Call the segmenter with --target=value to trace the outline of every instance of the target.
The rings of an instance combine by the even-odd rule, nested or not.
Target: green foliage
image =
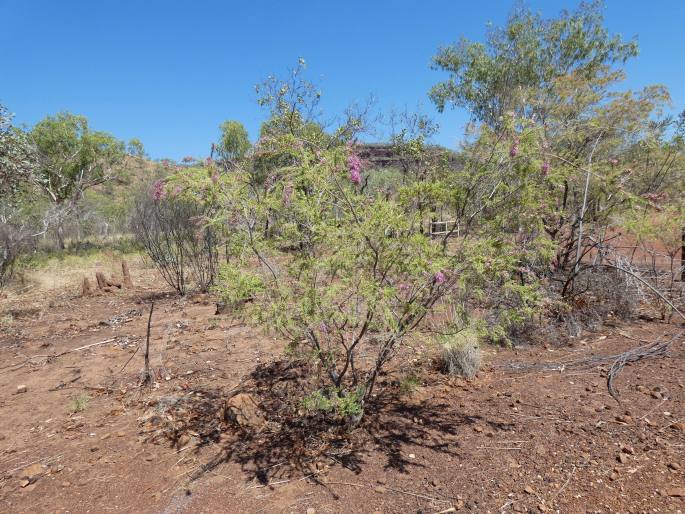
[[[306,412],[314,413],[318,411],[325,412],[333,412],[342,418],[348,418],[360,416],[363,412],[363,395],[362,391],[356,391],[346,394],[334,389],[325,389],[323,390],[317,390],[305,396],[302,400],[302,405]]]
[[[77,200],[85,189],[104,182],[110,179],[113,166],[121,161],[125,152],[124,144],[107,133],[91,130],[85,117],[66,113],[61,113],[53,117],[48,117],[36,124],[31,132],[31,136],[40,155],[38,174],[38,181],[55,203]]]
[[[19,194],[31,185],[34,177],[36,162],[35,150],[29,137],[24,131],[12,126],[12,116],[4,106],[0,103],[0,199],[3,205],[7,205],[12,201],[16,200]]]
[[[218,149],[219,155],[228,163],[233,163],[244,158],[251,146],[249,139],[248,132],[240,121],[229,120],[222,123],[220,127],[221,134]]]
[[[148,157],[144,149],[143,143],[137,138],[132,138],[128,143],[126,149],[126,153],[130,156],[138,158],[143,158]]]
[[[546,20],[524,7],[519,7],[512,13],[505,27],[490,29],[486,43],[473,43],[463,38],[458,44],[442,48],[433,59],[433,68],[449,72],[449,79],[433,87],[429,95],[441,112],[449,104],[467,108],[475,120],[482,121],[493,127],[502,127],[506,122],[504,117],[514,112],[517,116],[547,115],[536,103],[541,100],[550,101],[558,100],[558,87],[566,81],[614,80],[618,77],[610,67],[616,63],[622,63],[638,54],[636,42],[623,42],[619,36],[611,36],[603,25],[600,1],[581,5],[576,12],[565,12],[556,19]]]
[[[251,300],[264,291],[263,279],[255,273],[246,271],[230,263],[222,264],[217,279],[218,284],[214,289],[225,304],[234,307],[238,307],[246,301]]]
[[[77,413],[82,412],[86,409],[88,405],[90,400],[89,396],[85,394],[82,394],[74,398],[73,398],[69,404],[68,410],[72,413]]]
[[[401,379],[399,386],[401,394],[410,395],[416,391],[421,385],[421,380],[413,374],[411,374]]]

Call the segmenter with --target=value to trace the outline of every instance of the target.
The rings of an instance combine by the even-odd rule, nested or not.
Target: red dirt
[[[674,333],[678,327],[657,322],[621,324],[598,333],[586,333],[568,348],[528,347],[515,350],[489,350],[485,369],[471,382],[443,377],[425,365],[431,353],[421,346],[414,349],[422,385],[413,393],[401,394],[397,386],[388,386],[386,402],[378,402],[348,440],[319,455],[299,454],[299,441],[276,441],[268,429],[250,438],[262,447],[237,452],[190,483],[187,478],[235,441],[226,433],[191,434],[174,445],[166,439],[154,438],[154,407],[194,392],[209,419],[214,415],[211,409],[259,364],[282,360],[284,343],[225,316],[214,316],[214,303],[206,296],[184,299],[171,296],[156,298],[150,359],[158,380],[152,390],[138,387],[143,358],[140,349],[125,368],[137,345],[144,343],[148,303],[155,291],[136,289],[87,298],[61,297],[23,312],[6,301],[0,305],[0,318],[13,308],[13,323],[1,326],[0,345],[0,512],[307,512],[440,512],[452,508],[465,512],[685,512],[685,348],[680,338],[665,357],[628,365],[616,381],[622,404],[607,395],[603,367],[577,369],[559,364],[588,357],[614,354],[640,344],[632,338],[651,339]],[[81,412],[70,412],[70,402],[84,393],[91,397]],[[49,356],[107,340],[111,341],[45,360]],[[558,362],[557,369],[513,367]],[[384,378],[388,385],[402,378],[397,370]],[[305,447],[318,445],[314,438]]]

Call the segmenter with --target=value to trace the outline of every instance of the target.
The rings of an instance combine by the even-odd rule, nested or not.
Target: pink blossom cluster
[[[545,160],[542,165],[541,170],[543,175],[546,176],[547,176],[550,170],[550,165],[549,161]]]
[[[517,156],[519,152],[519,145],[520,141],[518,137],[516,138],[515,138],[511,146],[510,151],[509,153],[512,158]]]
[[[359,185],[361,182],[361,177],[362,161],[355,153],[351,152],[347,159],[347,164],[349,172],[349,178],[351,182],[355,185]]]
[[[165,198],[166,196],[165,184],[163,180],[159,179],[153,183],[151,196],[154,201],[157,202]]]
[[[446,281],[446,277],[444,272],[442,271],[438,271],[434,276],[434,280],[437,285],[442,284]]]

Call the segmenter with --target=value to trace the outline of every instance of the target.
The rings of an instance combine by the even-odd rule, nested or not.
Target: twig
[[[48,360],[55,358],[74,352],[79,351],[90,348],[96,346],[109,343],[114,341],[118,338],[114,337],[116,338],[112,338],[80,347],[62,352],[58,354],[48,356]]]
[[[154,302],[151,302],[149,316],[147,325],[146,344],[146,348],[144,358],[144,364],[145,368],[144,373],[145,373],[143,381],[144,384],[149,384],[152,379],[150,374],[149,365],[149,348],[151,328],[151,321],[153,313],[154,307]]]
[[[576,467],[574,464],[573,467],[566,481],[552,497],[552,500],[556,499],[563,491],[568,485],[574,473],[575,473]]]

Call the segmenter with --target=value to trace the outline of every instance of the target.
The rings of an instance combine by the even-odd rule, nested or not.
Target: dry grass
[[[146,262],[140,253],[125,253],[109,250],[102,250],[83,255],[73,255],[67,254],[50,256],[31,261],[20,270],[13,279],[3,290],[4,302],[13,303],[20,301],[29,303],[40,300],[58,293],[78,294],[81,290],[82,279],[86,276],[95,287],[95,273],[99,271],[108,276],[121,277],[121,262],[125,259],[128,263],[135,282],[137,275],[148,275],[155,272],[150,264]]]

